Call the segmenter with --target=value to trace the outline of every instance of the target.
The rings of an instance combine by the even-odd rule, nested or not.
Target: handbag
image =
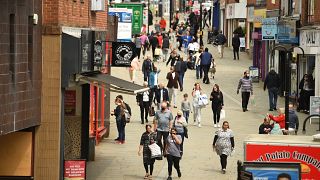
[[[155,111],[154,106],[151,106],[149,110],[149,116],[151,117],[155,115]]]
[[[220,112],[220,119],[225,119],[226,113],[225,115],[225,110],[223,108]]]
[[[163,157],[162,156],[162,152],[160,147],[155,143],[152,144],[148,146],[151,152],[151,158]]]
[[[198,105],[201,107],[206,107],[204,106],[208,105],[209,101],[208,103],[208,98],[206,94],[202,94],[201,96],[200,94],[198,101]]]
[[[183,126],[184,136],[186,138],[188,138],[188,128],[185,126]],[[173,123],[173,127],[175,127],[175,123],[177,118],[176,116]]]

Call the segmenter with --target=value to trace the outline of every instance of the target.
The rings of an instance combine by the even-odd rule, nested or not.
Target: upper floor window
[[[261,7],[267,6],[266,5],[266,0],[256,0],[256,6]]]
[[[314,4],[314,0],[308,0],[308,2],[307,0],[308,4],[307,19],[308,23],[312,23],[314,20],[314,8],[315,8]]]

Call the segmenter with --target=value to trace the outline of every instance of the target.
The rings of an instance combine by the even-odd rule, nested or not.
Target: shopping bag
[[[151,106],[149,109],[149,116],[151,117],[155,115],[155,111],[154,106]]]
[[[163,157],[162,156],[161,148],[155,143],[154,143],[150,145],[149,144],[149,148],[151,152],[151,158]]]
[[[253,94],[250,98],[250,103],[253,107],[254,106],[256,105],[255,100],[255,96]]]
[[[223,108],[220,112],[220,118],[221,120],[225,119],[226,113],[225,115],[225,110]]]
[[[201,94],[198,100],[198,103],[199,107],[206,107],[204,106],[208,105],[209,101],[208,102],[208,98],[206,94],[202,94],[202,96]]]

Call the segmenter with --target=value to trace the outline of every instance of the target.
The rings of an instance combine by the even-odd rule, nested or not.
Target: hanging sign
[[[130,67],[131,66],[131,62],[136,56],[136,51],[135,44],[132,42],[113,42],[112,45],[112,66],[126,67]]]
[[[277,17],[273,17],[275,18],[266,18],[262,19],[262,40],[274,40],[276,39],[277,29]]]

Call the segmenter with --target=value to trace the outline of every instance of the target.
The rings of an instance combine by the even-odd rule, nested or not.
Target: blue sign
[[[290,169],[282,168],[284,169],[278,168],[265,168],[249,167],[251,168],[246,168],[246,171],[248,171],[252,173],[254,179],[269,180],[278,180],[278,176],[281,174],[286,174],[290,176],[292,180],[299,180],[300,178],[300,173],[298,169],[294,170],[295,169]]]
[[[262,19],[262,40],[274,40],[276,39],[276,35],[278,31],[277,22],[278,24],[278,18],[276,17],[272,18],[266,18]]]
[[[108,14],[112,16],[117,16],[118,18],[118,24],[117,39],[120,40],[127,41],[131,41],[132,33],[132,9],[122,8],[109,8]]]
[[[296,33],[296,20],[281,20],[283,21],[279,21],[278,25],[278,29],[277,40],[280,42],[278,43],[293,44],[299,44],[299,38]]]

